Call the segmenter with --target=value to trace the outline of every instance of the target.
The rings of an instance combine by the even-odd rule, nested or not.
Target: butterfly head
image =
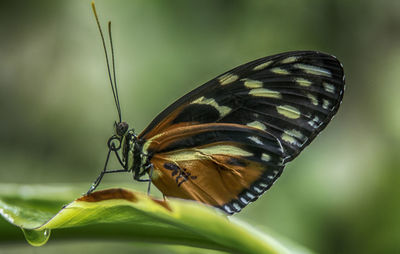
[[[128,131],[129,127],[128,123],[124,122],[118,122],[120,123],[115,122],[114,125],[114,132],[117,137],[123,137],[126,133]]]

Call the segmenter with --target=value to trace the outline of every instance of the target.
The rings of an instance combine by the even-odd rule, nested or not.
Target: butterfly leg
[[[91,193],[97,188],[100,183],[102,179],[105,174],[113,173],[128,172],[129,172],[129,170],[123,169],[120,169],[116,170],[112,170],[102,171],[99,176],[94,182],[87,193],[85,194],[87,195]]]
[[[150,172],[149,174],[150,178],[148,179],[139,179],[141,178],[134,176],[136,175],[133,175],[133,179],[136,181],[141,182],[148,182],[152,180],[150,179],[153,171],[153,165],[151,164],[146,164],[148,165],[144,166],[144,170],[145,172],[149,170],[150,168]]]
[[[133,177],[134,177],[134,180],[141,182],[148,182],[148,186],[147,191],[148,195],[150,194],[150,190],[151,184],[152,183],[151,179],[153,172],[153,168],[154,170],[153,164],[150,163],[145,166],[144,167],[144,171],[149,171],[149,177],[150,178],[146,179],[135,178],[135,174]]]
[[[149,178],[147,193],[149,196],[150,194],[150,190],[152,182],[151,178],[152,180],[153,168],[154,170],[153,164],[149,164],[150,167]]]
[[[103,170],[102,171],[98,177],[93,183],[87,192],[86,195],[89,195],[91,193],[97,188],[101,181],[106,171],[107,165],[109,160],[110,154],[112,150],[110,149],[109,148]]]
[[[97,188],[101,181],[104,175],[110,173],[128,172],[128,170],[126,169],[111,170],[107,170],[107,167],[110,155],[112,150],[110,149],[109,149],[103,169],[98,177],[93,183],[86,194],[87,195],[88,195],[94,191]]]

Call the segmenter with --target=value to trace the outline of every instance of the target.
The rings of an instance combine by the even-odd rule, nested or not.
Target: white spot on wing
[[[255,89],[251,89],[249,93],[251,95],[260,97],[277,98],[281,98],[281,96],[280,92],[271,90],[270,89],[262,88],[259,88]]]
[[[245,79],[244,82],[245,87],[253,89],[254,88],[262,88],[263,86],[263,82],[256,80]]]
[[[282,140],[293,145],[295,145],[299,147],[301,146],[301,145],[296,138],[292,136],[285,133],[284,132],[281,136]]]
[[[243,197],[240,197],[240,201],[244,204],[246,205],[250,202],[248,201]]]
[[[266,126],[262,123],[258,121],[254,121],[252,122],[251,122],[247,124],[246,125],[250,127],[256,128],[262,130],[266,130]]]
[[[234,202],[235,203],[232,203],[233,208],[237,211],[236,212],[242,211],[241,210],[241,208],[238,203]]]
[[[332,77],[332,73],[328,70],[324,68],[317,66],[304,64],[298,63],[293,65],[295,67],[302,70],[306,73],[316,75],[330,77]]]
[[[316,106],[318,105],[318,99],[313,94],[309,93],[308,92],[307,96],[311,101],[312,104]]]
[[[295,82],[296,82],[301,86],[305,87],[309,87],[312,83],[312,82],[303,78],[295,78]]]
[[[249,139],[256,143],[256,144],[265,145],[263,143],[258,137],[254,136],[251,136],[247,138]]]
[[[213,145],[207,146],[200,148],[185,149],[169,152],[164,154],[169,160],[176,161],[182,161],[208,159],[213,155],[218,155],[241,156],[253,156],[253,154],[247,151],[235,146],[228,145],[224,145]]]
[[[250,198],[251,200],[255,198],[255,197],[252,193],[248,192],[246,192],[246,196]]]
[[[265,62],[258,65],[253,68],[253,70],[254,70],[256,71],[261,70],[265,68],[270,65],[273,61],[271,60],[266,62]]]
[[[296,108],[292,106],[288,105],[281,105],[276,107],[278,113],[288,118],[293,119],[298,119],[300,116],[301,115],[299,110]]]
[[[280,61],[282,62],[280,63],[285,64],[292,63],[298,60],[299,58],[299,56],[291,56],[286,58]]]
[[[335,93],[335,86],[332,84],[324,82],[322,85],[323,85],[325,91],[331,93]]]
[[[227,115],[232,109],[229,107],[225,106],[221,106],[212,98],[206,98],[203,96],[190,103],[193,104],[204,104],[212,106],[217,110],[219,111],[220,117],[223,117]]]
[[[271,157],[271,156],[265,153],[262,153],[261,160],[266,161],[266,162],[270,161]]]
[[[304,136],[299,130],[293,129],[291,130],[284,130],[285,133],[293,137],[295,137],[301,140],[304,140],[305,137]]]
[[[312,120],[308,121],[308,123],[311,127],[316,128],[317,128],[322,124],[319,119],[318,116],[315,116]]]
[[[239,77],[237,75],[229,73],[228,73],[226,74],[225,74],[219,77],[218,80],[221,85],[226,85],[232,83],[238,79]]]
[[[258,193],[262,193],[264,191],[256,186],[252,186],[254,187],[252,189]]]
[[[223,208],[223,209],[229,213],[233,213],[233,212],[229,206],[228,205],[224,205]]]
[[[330,107],[330,102],[328,100],[324,99],[323,98],[323,102],[322,106],[324,109],[328,109],[329,105]]]
[[[279,67],[273,67],[275,68],[271,68],[270,71],[276,74],[285,75],[290,74],[290,72],[286,70]]]

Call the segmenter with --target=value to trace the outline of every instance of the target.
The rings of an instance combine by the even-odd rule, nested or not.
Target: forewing
[[[138,137],[146,141],[156,135],[178,127],[190,126],[207,123],[233,123],[260,129],[267,132],[279,140],[284,149],[285,162],[292,160],[326,125],[337,111],[342,99],[344,88],[344,74],[340,62],[334,57],[323,53],[312,51],[298,51],[284,53],[263,58],[245,64],[223,74],[192,91],[178,100],[158,115],[144,131]]]
[[[152,175],[152,183],[166,196],[176,197],[195,200],[221,208],[228,213],[238,212],[245,206],[256,199],[269,188],[281,173],[283,166],[283,150],[278,140],[266,132],[250,127],[234,124],[225,124],[213,123],[174,128],[153,138],[145,143],[144,152],[153,155],[150,160],[154,167]]]

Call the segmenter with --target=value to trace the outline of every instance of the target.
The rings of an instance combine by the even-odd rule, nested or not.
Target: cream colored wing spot
[[[209,105],[213,107],[219,112],[221,118],[227,115],[232,109],[229,107],[225,106],[221,106],[212,98],[206,98],[203,96],[190,103],[193,104],[202,104]]]
[[[214,145],[216,146],[211,146],[203,148],[197,149],[195,149],[203,154],[209,155],[218,154],[232,155],[235,156],[253,156],[253,154],[245,150],[235,146],[227,145]]]
[[[322,106],[324,109],[328,109],[330,105],[330,102],[328,100],[324,99],[323,98],[323,102]]]
[[[271,68],[270,71],[276,74],[285,75],[291,74],[290,73],[290,72],[284,69],[277,67],[273,67],[275,68]]]
[[[253,193],[248,192],[246,192],[245,195],[252,200],[256,197],[252,194]]]
[[[245,124],[250,127],[256,128],[262,130],[266,131],[264,130],[266,130],[266,126],[262,123],[258,121],[255,121]]]
[[[319,120],[318,116],[315,116],[312,120],[308,121],[308,123],[311,127],[316,128],[318,128],[321,124],[320,120]]]
[[[265,62],[258,65],[253,68],[254,71],[258,71],[264,69],[270,65],[273,61],[271,60],[266,62]]]
[[[308,92],[307,96],[311,101],[312,104],[316,106],[318,105],[318,99],[313,94],[309,93]]]
[[[219,77],[218,80],[221,85],[226,85],[234,82],[240,78],[237,75],[229,73],[228,73],[226,74],[225,74]]]
[[[305,135],[298,130],[294,129],[290,130],[284,130],[284,134],[286,134],[287,135],[282,135],[282,138],[284,140],[290,143],[298,145],[299,147],[303,146],[303,145],[308,139]],[[289,136],[293,138],[296,138],[294,142],[291,138],[287,137]],[[300,142],[297,140],[301,140],[302,143],[298,143]],[[284,136],[286,138],[284,139],[283,138]]]
[[[243,197],[240,197],[240,201],[244,204],[246,205],[250,203],[250,202]]]
[[[252,190],[260,194],[263,193],[263,190],[257,187],[258,186],[254,186],[253,185]]]
[[[237,211],[235,212],[240,212],[241,210],[241,206],[240,208],[239,204],[234,202],[235,203],[232,203],[233,208]]]
[[[293,137],[295,137],[301,140],[304,140],[304,136],[299,130],[293,129],[291,130],[284,130],[285,133]]]
[[[282,97],[280,92],[271,90],[264,88],[257,88],[249,91],[249,95],[260,97],[275,98],[280,98]]]
[[[260,145],[264,145],[264,144],[258,137],[254,136],[251,136],[247,138],[253,141],[253,142]]]
[[[307,87],[311,86],[312,82],[303,78],[295,78],[295,82],[301,86],[306,87]]]
[[[233,213],[232,209],[227,205],[224,205],[223,208],[224,210],[231,214]]]
[[[328,77],[332,77],[332,73],[328,70],[327,69],[316,66],[298,63],[293,65],[294,67],[302,70],[306,73],[316,75]]]
[[[299,56],[291,56],[289,57],[288,57],[282,60],[281,61],[282,64],[287,64],[295,62],[299,59]]]
[[[278,113],[288,118],[293,119],[297,119],[299,118],[301,114],[299,110],[296,108],[292,106],[286,105],[281,105],[276,107]]]
[[[335,93],[335,89],[334,85],[333,85],[329,83],[324,82],[322,85],[323,85],[325,91],[331,93]]]
[[[267,162],[270,161],[271,157],[271,156],[265,153],[262,153],[261,157],[261,161],[262,160]]]
[[[262,88],[263,86],[263,82],[255,80],[246,79],[242,80],[244,81],[244,86],[251,89],[258,88]]]
[[[235,146],[225,145],[214,145],[210,146],[201,148],[186,149],[168,153],[164,154],[169,160],[176,161],[183,161],[194,160],[205,159],[205,158],[209,159],[210,156],[215,155],[239,156],[253,156],[253,154],[247,151],[242,149]]]
[[[281,136],[282,140],[286,142],[300,147],[301,145],[296,138],[293,137],[285,133],[284,132]]]

